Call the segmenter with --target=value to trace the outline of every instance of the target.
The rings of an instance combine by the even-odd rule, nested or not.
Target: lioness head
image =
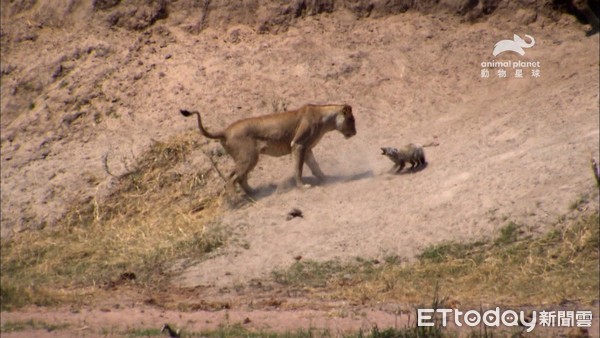
[[[349,138],[356,135],[355,122],[354,117],[352,113],[352,107],[348,105],[344,105],[340,112],[336,115],[336,129],[343,134],[345,138]]]

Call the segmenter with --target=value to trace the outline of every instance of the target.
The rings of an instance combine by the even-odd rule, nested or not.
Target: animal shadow
[[[252,199],[256,200],[264,198],[269,196],[273,194],[278,190],[278,186],[275,184],[268,184],[266,185],[262,185],[255,188],[253,193],[249,196]]]
[[[350,175],[339,175],[327,176],[325,180],[320,184],[314,184],[317,185],[328,185],[337,183],[342,182],[347,182],[356,181],[364,179],[373,177],[374,175],[373,171],[371,170],[366,170],[366,171]]]
[[[359,180],[375,176],[371,170],[366,171],[350,175],[335,175],[327,176],[323,181],[313,176],[303,177],[304,183],[314,187],[319,186],[326,186],[342,182],[350,182]],[[279,184],[270,184],[258,186],[250,197],[248,198],[255,201],[272,195],[275,193],[281,193],[288,192],[294,189],[303,189],[296,187],[295,180],[292,176]]]
[[[426,162],[415,168],[407,168],[399,172],[394,172],[393,168],[391,172],[391,173],[395,175],[401,175],[412,174],[417,173],[423,170],[428,167],[429,163],[427,162]]]

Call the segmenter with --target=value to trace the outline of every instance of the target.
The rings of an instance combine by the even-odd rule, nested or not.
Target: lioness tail
[[[181,114],[186,117],[193,116],[191,115],[195,115],[197,116],[198,126],[202,135],[208,138],[213,139],[221,139],[221,140],[225,139],[225,135],[221,132],[215,133],[211,133],[206,130],[203,126],[202,124],[200,115],[198,111],[191,112],[186,110],[180,110]]]

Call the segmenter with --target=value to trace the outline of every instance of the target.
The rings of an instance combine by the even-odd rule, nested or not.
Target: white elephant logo
[[[530,43],[528,43],[522,38],[515,34],[512,40],[502,40],[496,43],[493,51],[493,55],[496,56],[504,52],[508,51],[512,51],[517,53],[521,55],[525,54],[524,48],[532,48],[535,44],[535,39],[529,35],[525,35],[526,38],[530,39]]]

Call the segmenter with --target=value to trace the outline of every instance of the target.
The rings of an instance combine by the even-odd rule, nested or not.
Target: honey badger
[[[410,169],[416,169],[422,166],[427,164],[425,157],[423,148],[430,146],[436,146],[440,144],[434,142],[424,145],[410,143],[403,147],[399,149],[390,147],[381,147],[382,155],[384,155],[394,162],[394,166],[392,169],[395,173],[399,173],[405,166],[406,162],[409,162],[411,165]]]

